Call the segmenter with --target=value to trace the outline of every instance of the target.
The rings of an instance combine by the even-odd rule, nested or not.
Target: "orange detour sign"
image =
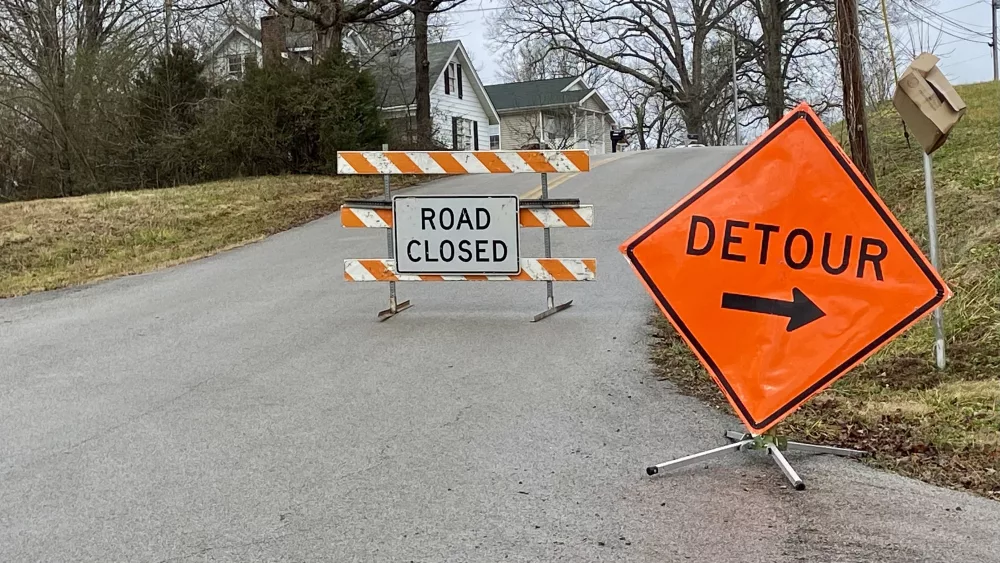
[[[651,295],[715,380],[746,426],[754,433],[765,432],[952,295],[949,289],[861,174],[855,168],[808,105],[801,104],[721,170],[620,247]]]

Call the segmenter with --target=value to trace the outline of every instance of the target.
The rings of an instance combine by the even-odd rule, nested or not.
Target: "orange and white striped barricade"
[[[555,305],[553,283],[557,281],[592,281],[596,274],[596,261],[592,258],[552,258],[550,228],[591,227],[594,220],[594,208],[575,199],[553,200],[548,197],[548,174],[586,172],[590,167],[589,154],[582,150],[490,151],[343,151],[338,154],[338,174],[382,174],[386,180],[383,200],[350,200],[341,207],[342,226],[352,228],[383,228],[388,230],[388,259],[345,259],[345,280],[390,282],[390,307],[377,316],[382,321],[410,306],[409,301],[396,304],[395,283],[405,281],[545,281],[547,293],[547,309],[531,319],[536,322],[571,306],[573,301]],[[483,174],[488,173],[536,173],[541,175],[541,198],[523,199],[502,195],[463,195],[389,196],[390,175],[409,174]],[[544,258],[525,258],[520,256],[519,228],[544,228]],[[461,239],[439,231],[461,231],[463,227],[493,239]],[[405,247],[400,247],[400,238],[405,239]]]

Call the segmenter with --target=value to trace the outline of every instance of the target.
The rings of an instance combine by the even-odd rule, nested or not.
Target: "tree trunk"
[[[344,18],[344,5],[343,0],[332,0],[320,16],[321,23],[316,26],[317,31],[316,44],[313,51],[318,55],[314,59],[314,63],[330,54],[341,55],[343,48],[343,34],[345,25]]]
[[[428,50],[428,17],[432,8],[430,0],[417,0],[414,5],[414,30],[415,38],[414,47],[416,122],[418,141],[429,148],[432,141],[432,128],[430,94],[430,80]]]
[[[769,124],[773,125],[783,117],[785,107],[785,86],[782,68],[782,54],[781,49],[784,34],[783,5],[783,0],[763,0],[762,22],[763,26],[764,58],[765,101]]]
[[[640,150],[647,150],[647,145],[645,135],[644,121],[645,119],[645,110],[643,106],[636,107],[636,125],[635,132],[638,138]]]
[[[103,15],[101,9],[102,8],[100,0],[83,0],[82,4],[83,20],[81,24],[81,32],[77,39],[79,48],[84,51],[89,51],[97,47],[103,28]]]
[[[317,60],[324,58],[330,54],[337,55],[342,53],[343,22],[335,22],[330,27],[321,30],[317,32],[317,45],[315,50],[318,56]]]
[[[65,21],[59,17],[60,0],[50,0],[40,7],[41,19],[39,28],[40,50],[40,60],[42,64],[43,85],[50,105],[49,126],[52,145],[52,163],[55,168],[56,182],[60,196],[73,195],[72,168],[70,157],[70,141],[68,132],[65,58],[66,50],[62,41],[67,36],[60,27]],[[66,5],[61,5],[64,15]]]
[[[688,133],[697,135],[698,142],[703,144],[707,143],[704,136],[704,113],[698,100],[693,100],[679,105]]]

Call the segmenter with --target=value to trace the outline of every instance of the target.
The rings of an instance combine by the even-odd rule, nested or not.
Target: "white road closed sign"
[[[490,274],[507,275],[520,273],[518,202],[517,196],[395,196],[393,200],[394,245],[396,272],[402,274]]]

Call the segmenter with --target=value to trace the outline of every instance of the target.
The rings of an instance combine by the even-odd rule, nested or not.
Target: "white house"
[[[214,80],[240,79],[244,75],[248,62],[253,62],[258,66],[263,66],[263,49],[261,29],[253,28],[240,24],[235,24],[230,26],[204,55],[206,64],[205,73]],[[284,48],[280,50],[284,59],[299,59],[305,62],[312,62],[312,48],[315,36],[312,22],[299,18],[292,19],[273,16],[261,18],[263,24],[272,22],[282,27],[276,34],[284,37]],[[369,52],[369,48],[360,35],[353,30],[348,29],[343,40],[343,46],[346,51],[357,56],[363,56]]]
[[[460,40],[428,44],[432,125],[435,139],[443,146],[456,150],[490,150],[490,129],[500,124],[500,118]],[[415,113],[415,88],[414,55],[412,46],[401,50],[382,54],[373,60],[371,67],[379,85],[380,105],[389,121],[411,129]]]
[[[490,130],[499,127],[500,119],[460,40],[428,44],[428,58],[430,65],[432,127],[435,139],[440,145],[457,150],[485,150],[490,148]],[[280,47],[268,53],[280,52],[283,59],[312,63],[315,34],[312,23],[306,20],[266,16],[260,20],[264,31],[234,24],[206,53],[206,73],[215,80],[241,79],[249,61],[262,66],[265,44],[280,43]],[[366,65],[377,81],[380,106],[386,119],[400,132],[413,131],[415,118],[415,88],[414,55],[412,46],[397,50],[387,50],[372,57],[368,46],[356,32],[348,29],[344,38],[344,50],[362,58],[370,57]]]

